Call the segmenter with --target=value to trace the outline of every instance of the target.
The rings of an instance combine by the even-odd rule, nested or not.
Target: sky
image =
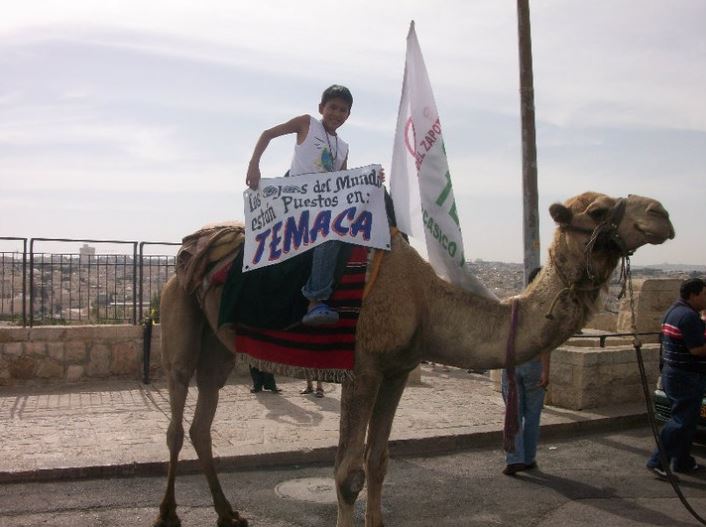
[[[522,171],[516,2],[492,0],[321,1],[151,0],[2,1],[0,28],[0,236],[85,238],[175,242],[208,222],[242,219],[246,167],[261,131],[305,112],[316,116],[321,92],[332,83],[347,85],[355,96],[351,116],[339,132],[350,144],[349,167],[380,163],[389,171],[404,66],[406,34],[413,19],[440,115],[467,257],[474,259],[522,262]],[[632,259],[637,266],[664,262],[706,265],[706,103],[706,3],[701,0],[531,0],[541,246],[543,260],[554,228],[548,206],[590,189],[618,197],[633,193],[659,199],[671,213],[677,238],[662,245],[642,248]],[[294,137],[273,140],[261,162],[263,177],[279,177],[290,166]]]

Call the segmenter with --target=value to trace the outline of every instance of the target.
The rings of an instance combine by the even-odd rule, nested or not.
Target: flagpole
[[[540,249],[538,205],[537,164],[533,74],[529,4],[529,0],[517,0],[520,78],[523,169],[522,173],[523,193],[523,225],[524,247],[524,277],[526,286],[528,275],[539,266],[540,259],[539,254]]]

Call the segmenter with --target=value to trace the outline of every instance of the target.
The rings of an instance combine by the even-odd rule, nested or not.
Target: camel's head
[[[588,243],[593,244],[593,250],[610,253],[619,256],[630,254],[638,248],[648,243],[659,244],[674,237],[674,230],[667,211],[658,201],[650,198],[634,195],[618,199],[594,192],[587,192],[568,200],[563,204],[553,204],[550,208],[550,214],[563,232],[584,248]]]

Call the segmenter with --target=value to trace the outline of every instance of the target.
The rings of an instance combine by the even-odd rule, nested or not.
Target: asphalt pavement
[[[396,456],[391,459],[383,491],[383,510],[385,527],[693,527],[698,525],[681,504],[668,484],[655,478],[643,466],[653,442],[647,426],[612,432],[569,434],[559,438],[543,437],[538,448],[538,468],[512,477],[502,475],[503,455],[498,446],[472,448],[445,455]],[[120,477],[0,484],[0,524],[4,527],[151,527],[165,489],[165,476],[154,477]],[[336,498],[331,462],[219,472],[226,496],[252,527],[333,527],[336,522]],[[216,518],[206,480],[201,474],[179,476],[176,487],[178,512],[184,527],[215,526]],[[706,515],[706,475],[683,476],[682,490],[696,510]],[[363,527],[366,497],[362,491],[355,506],[356,526]],[[698,444],[693,454],[702,461],[706,450]]]

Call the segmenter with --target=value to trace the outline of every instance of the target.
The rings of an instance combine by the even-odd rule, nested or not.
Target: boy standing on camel
[[[284,135],[296,133],[296,142],[293,159],[288,175],[295,176],[310,173],[332,172],[347,169],[348,144],[339,137],[337,131],[345,122],[349,116],[353,100],[350,91],[345,87],[338,85],[332,85],[323,92],[319,106],[320,120],[308,115],[302,115],[266,130],[262,133],[256,145],[248,168],[246,182],[251,189],[257,189],[261,176],[259,165],[260,159],[271,140]],[[311,274],[301,293],[309,300],[308,310],[301,321],[305,324],[315,326],[337,323],[339,317],[338,313],[325,303],[332,294],[336,261],[342,242],[335,240],[330,240],[313,249]]]

